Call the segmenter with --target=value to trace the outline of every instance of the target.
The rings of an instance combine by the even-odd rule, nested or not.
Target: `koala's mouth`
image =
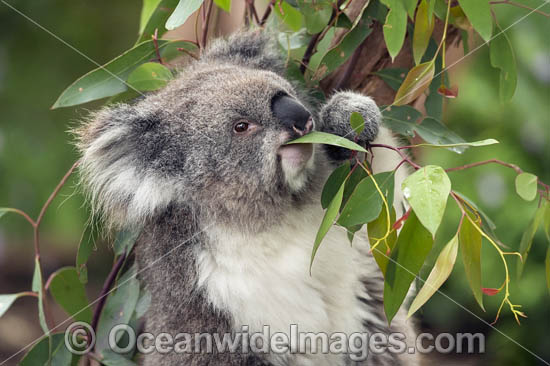
[[[283,170],[291,169],[294,170],[299,170],[303,169],[311,158],[313,154],[313,144],[291,144],[279,147],[277,154],[280,158],[283,166]]]

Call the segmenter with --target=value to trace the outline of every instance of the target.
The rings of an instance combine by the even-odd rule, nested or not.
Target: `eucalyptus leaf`
[[[393,104],[398,106],[408,104],[415,100],[428,88],[434,76],[434,62],[429,60],[428,62],[422,63],[412,68],[408,73],[404,81],[396,94]]]
[[[23,366],[27,366],[48,365],[48,359],[50,351],[50,339],[47,337],[43,337],[36,343],[32,347],[24,356],[18,365]],[[65,335],[64,333],[56,333],[51,336],[51,346],[53,351],[51,361],[51,366],[67,366],[71,365],[74,357],[67,348],[64,341]]]
[[[168,30],[172,30],[184,24],[191,15],[200,8],[204,0],[180,0],[174,11],[170,16],[166,22],[165,26]]]
[[[231,11],[231,0],[214,0],[214,2],[216,5],[217,6],[223,10],[228,13]]]
[[[295,32],[299,31],[302,27],[303,23],[303,17],[299,10],[296,9],[284,1],[279,3],[280,4],[273,7],[274,12],[283,22],[289,29]]]
[[[368,223],[367,228],[368,237],[372,252],[372,254],[380,269],[383,275],[385,275],[386,270],[389,259],[388,257],[395,246],[398,236],[396,230],[392,230],[389,236],[384,241],[379,243],[376,248],[372,249],[372,247],[377,240],[383,238],[386,234],[388,229],[387,216],[385,209],[382,209],[377,219]],[[396,220],[396,213],[394,207],[390,206],[390,220],[389,227],[391,229]],[[386,253],[388,247],[390,252]]]
[[[413,314],[431,298],[447,279],[450,275],[455,264],[457,255],[459,242],[457,233],[446,245],[440,253],[430,273],[423,286],[413,301],[409,309],[408,314],[409,318]]]
[[[401,0],[381,0],[389,9],[383,28],[384,39],[389,53],[393,61],[402,48],[405,39],[407,20],[407,11]]]
[[[550,207],[550,203],[547,201],[539,207],[536,212],[534,217],[530,221],[528,226],[523,233],[520,243],[519,252],[522,257],[517,259],[517,274],[518,280],[521,275],[533,242],[534,237],[538,229],[542,223],[546,212],[547,207]]]
[[[350,117],[350,124],[352,128],[356,135],[360,135],[363,131],[365,127],[365,122],[361,114],[357,112],[352,112],[351,116]]]
[[[537,195],[538,181],[538,177],[530,173],[524,173],[518,174],[515,180],[515,185],[517,194],[523,199],[527,201],[533,201]]]
[[[460,6],[475,29],[485,42],[489,42],[491,38],[493,27],[493,22],[489,0],[457,0]]]
[[[385,82],[394,90],[396,91],[400,88],[407,74],[408,69],[402,68],[387,68],[371,73],[378,76]]]
[[[493,139],[486,139],[484,140],[476,141],[472,142],[468,142],[449,144],[423,144],[425,143],[413,145],[415,146],[413,147],[426,147],[441,148],[464,147],[479,147],[491,145],[500,143],[497,140]]]
[[[157,37],[161,37],[167,30],[165,26],[166,21],[174,10],[178,3],[178,0],[144,0],[141,14],[139,34],[140,35],[136,44],[138,44],[144,41],[150,40],[157,30]]]
[[[385,125],[393,131],[407,137],[414,137],[416,122],[421,116],[421,112],[410,106],[405,105],[403,106],[392,106],[388,108],[384,108],[382,113],[384,126]]]
[[[321,32],[327,25],[331,17],[332,11],[332,4],[328,1],[318,0],[313,2],[309,0],[297,0],[297,3],[302,14],[303,14],[306,26],[308,33],[313,34]]]
[[[52,275],[49,289],[52,296],[55,300],[68,314],[72,316],[75,321],[81,321],[89,324],[92,320],[92,312],[86,293],[85,287],[80,281],[76,268],[72,267],[65,267],[60,269],[53,274]]]
[[[127,81],[128,85],[139,91],[153,91],[164,87],[173,77],[172,72],[166,67],[158,63],[150,62],[139,66],[133,71],[130,74]]]
[[[314,131],[297,139],[287,142],[287,144],[306,143],[313,143],[324,144],[346,148],[352,150],[363,152],[368,152],[364,148],[354,142],[342,137],[335,135],[323,132],[318,131]]]
[[[437,145],[450,145],[449,150],[460,154],[466,149],[467,145],[466,141],[448,128],[438,120],[427,116],[420,124],[415,126],[415,132],[424,140],[430,144]]]
[[[484,310],[482,289],[481,272],[481,255],[482,235],[476,228],[476,226],[480,227],[480,223],[473,220],[468,213],[466,214],[459,229],[459,240],[466,276],[467,279],[474,296],[480,307]]]
[[[323,209],[326,209],[329,205],[346,179],[346,178],[350,171],[350,165],[349,161],[347,161],[332,172],[325,183],[323,189],[321,196],[321,204]]]
[[[507,102],[512,98],[515,92],[517,84],[517,69],[515,57],[511,43],[507,36],[504,32],[502,32],[490,41],[490,62],[493,67],[500,69],[499,84],[499,94],[501,102]]]
[[[405,197],[418,217],[420,221],[430,232],[434,238],[444,215],[449,194],[451,189],[451,183],[446,173],[440,166],[428,165],[418,170],[403,181],[402,188]]]
[[[416,15],[413,36],[413,56],[416,64],[419,64],[428,46],[430,38],[432,34],[435,23],[433,17],[433,11],[429,18],[429,5],[427,0],[421,0],[417,10]]]
[[[17,294],[12,294],[0,295],[0,317],[4,315],[4,314],[19,297],[25,296],[25,293],[15,293]]]
[[[412,283],[422,266],[433,245],[433,239],[429,231],[427,231],[417,218],[414,212],[411,212],[409,217],[406,221],[393,249],[386,269],[384,287],[384,309],[389,324],[398,311],[406,296]]]

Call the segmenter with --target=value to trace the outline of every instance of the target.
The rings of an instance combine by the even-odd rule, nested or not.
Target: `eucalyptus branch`
[[[390,149],[398,153],[404,161],[405,161],[410,165],[416,170],[420,169],[422,167],[421,166],[412,161],[412,159],[402,152],[400,148],[384,144],[371,144],[368,146],[373,147],[377,147]],[[401,164],[402,163],[398,164],[401,165]]]
[[[257,23],[261,26],[263,26],[269,17],[272,11],[274,5],[277,0],[270,0],[270,1],[259,23]]]

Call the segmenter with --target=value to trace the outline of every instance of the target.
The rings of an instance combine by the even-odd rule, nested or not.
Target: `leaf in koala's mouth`
[[[314,143],[330,145],[337,146],[366,153],[367,151],[362,147],[354,142],[343,137],[323,132],[313,131],[304,136],[294,140],[287,142],[286,145],[295,144],[309,144]]]

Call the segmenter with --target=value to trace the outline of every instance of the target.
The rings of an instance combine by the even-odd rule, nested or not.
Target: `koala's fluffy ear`
[[[276,40],[263,31],[259,30],[248,30],[235,33],[225,39],[215,39],[203,57],[204,60],[218,62],[235,64],[256,69],[269,70],[282,75],[284,72],[284,61],[277,45]]]
[[[140,110],[131,105],[121,104],[110,107],[106,107],[91,115],[83,125],[74,131],[77,139],[76,145],[81,154],[80,168],[81,182],[91,202],[94,213],[100,213],[108,226],[121,227],[140,225],[144,219],[151,216],[159,209],[168,205],[175,194],[172,181],[158,177],[152,168],[161,147],[157,145],[155,139],[159,134],[160,116],[151,110]]]

